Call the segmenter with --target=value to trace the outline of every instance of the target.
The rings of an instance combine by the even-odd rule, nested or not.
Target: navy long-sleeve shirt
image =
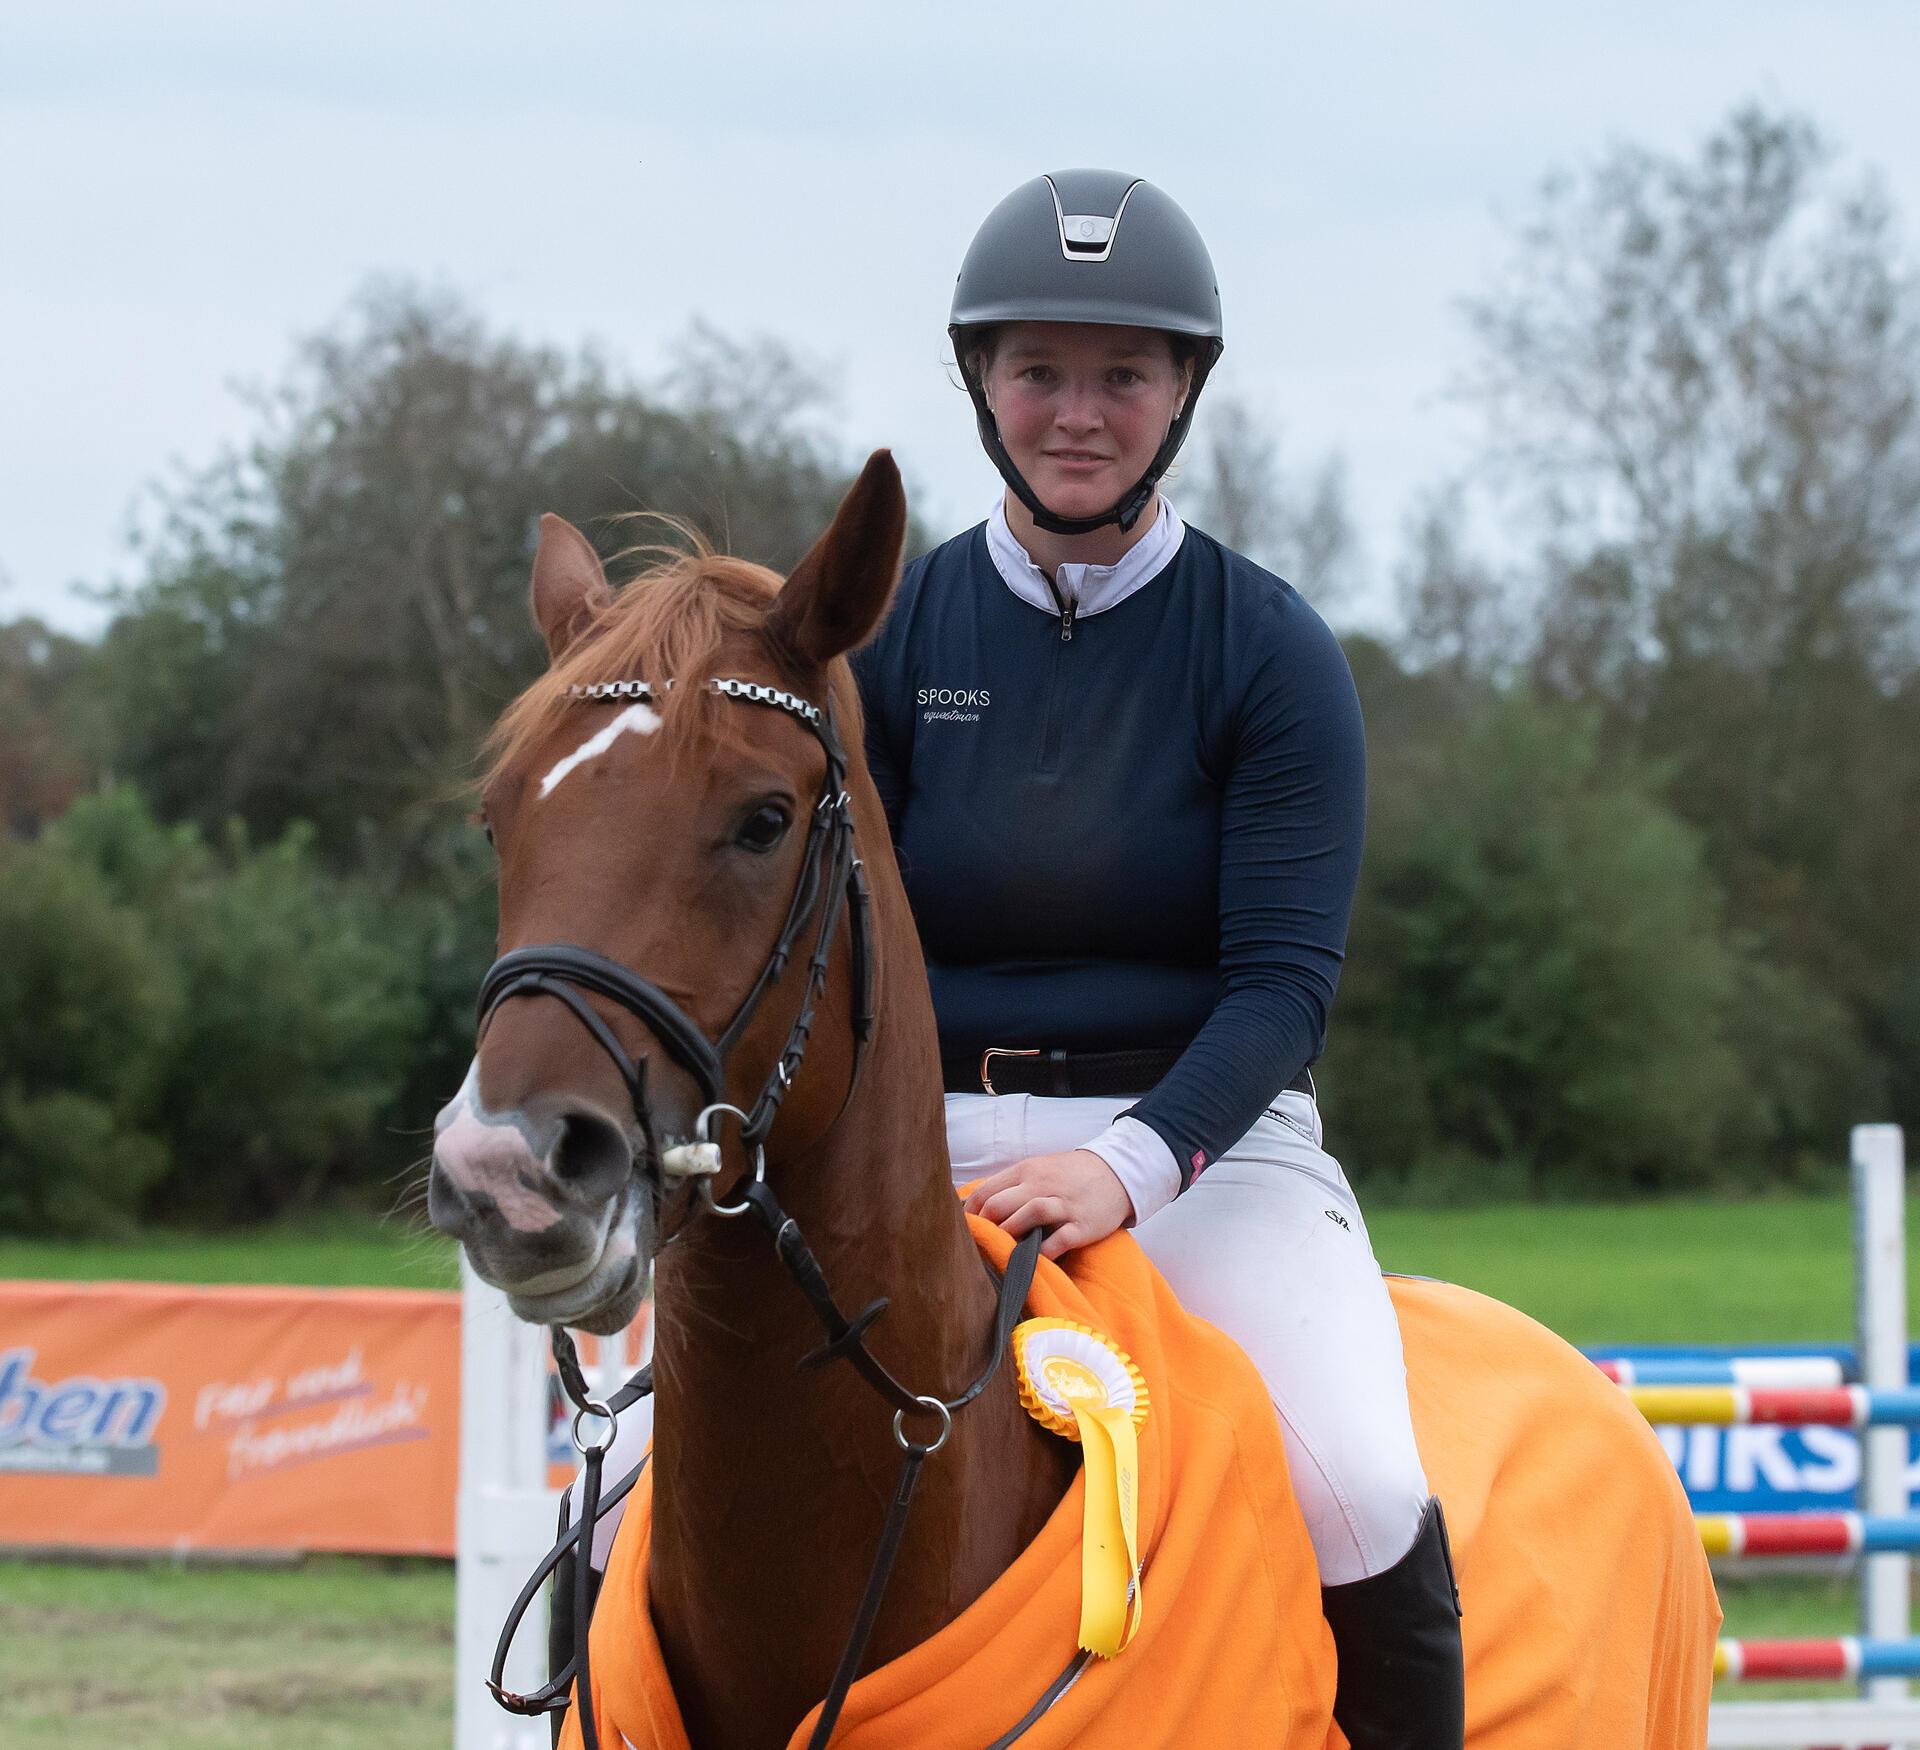
[[[973,1057],[990,1045],[1083,1051],[1170,1047],[1182,1052],[1171,1071],[1128,1111],[1168,1144],[1184,1185],[1237,1140],[1324,1045],[1358,872],[1364,825],[1364,739],[1358,702],[1343,651],[1317,614],[1287,583],[1190,528],[1163,569],[1109,607],[1070,618],[1021,597],[997,568],[982,524],[909,564],[887,621],[854,662],[866,714],[868,759],[885,807],[928,966],[943,1053]]]

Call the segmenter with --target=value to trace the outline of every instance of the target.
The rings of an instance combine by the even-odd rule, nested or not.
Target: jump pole
[[[1856,1513],[1762,1512],[1754,1513],[1696,1515],[1696,1524],[1709,1557],[1827,1556],[1873,1555],[1891,1551],[1910,1554],[1920,1550],[1920,1517],[1906,1515],[1891,1517],[1869,1516]]]
[[[1750,1413],[1756,1397],[1767,1399],[1765,1416],[1727,1415],[1722,1407],[1692,1420],[1852,1423],[1862,1427],[1861,1514],[1823,1517],[1850,1520],[1847,1539],[1863,1551],[1861,1635],[1832,1643],[1724,1643],[1715,1663],[1758,1666],[1746,1675],[1788,1675],[1769,1666],[1811,1660],[1831,1661],[1834,1647],[1864,1681],[1859,1700],[1715,1703],[1710,1712],[1707,1742],[1716,1750],[1831,1746],[1838,1750],[1870,1750],[1920,1745],[1920,1704],[1910,1699],[1908,1678],[1881,1672],[1920,1668],[1920,1643],[1910,1641],[1910,1556],[1899,1547],[1909,1539],[1895,1525],[1909,1514],[1906,1472],[1910,1418],[1900,1413],[1915,1395],[1910,1389],[1906,1294],[1904,1149],[1899,1126],[1854,1126],[1850,1140],[1859,1386],[1849,1394],[1719,1392],[1714,1402],[1736,1397]],[[1811,1530],[1816,1516],[1712,1516],[1701,1523],[1709,1547],[1722,1537],[1742,1541],[1756,1528],[1767,1541],[1799,1535],[1791,1521]],[[1785,1398],[1831,1395],[1841,1413],[1822,1417],[1789,1414]],[[1651,1409],[1659,1393],[1634,1392]],[[1869,1534],[1876,1523],[1884,1532],[1879,1540]],[[1877,1540],[1889,1553],[1871,1553]]]
[[[1838,1388],[1846,1383],[1843,1362],[1837,1357],[1752,1355],[1721,1358],[1597,1358],[1595,1365],[1609,1378],[1623,1387],[1694,1386],[1711,1385],[1798,1389]]]
[[[1883,1642],[1845,1636],[1803,1640],[1723,1639],[1716,1646],[1714,1666],[1715,1679],[1851,1682],[1883,1675],[1911,1676],[1920,1673],[1920,1639]]]
[[[1920,1391],[1905,1387],[1844,1386],[1813,1389],[1701,1385],[1697,1386],[1636,1386],[1627,1389],[1633,1402],[1654,1425],[1742,1425],[1817,1426],[1896,1429],[1920,1426]]]
[[[1907,1741],[1914,1728],[1912,1710],[1899,1704],[1852,1699],[1719,1704],[1714,1709],[1707,1742],[1715,1750],[1803,1750],[1812,1745],[1824,1750],[1884,1750]]]
[[[1861,1381],[1870,1390],[1904,1394],[1909,1386],[1906,1269],[1904,1155],[1902,1129],[1889,1123],[1853,1127],[1850,1151],[1856,1266],[1856,1313]],[[1902,1552],[1867,1556],[1862,1565],[1862,1636],[1879,1641],[1905,1640],[1910,1631],[1910,1556]],[[1905,1516],[1910,1504],[1905,1480],[1910,1440],[1904,1427],[1872,1427],[1863,1433],[1860,1508],[1867,1516]],[[1890,1703],[1906,1699],[1910,1687],[1904,1677],[1873,1677],[1863,1687],[1868,1700]]]
[[[496,1639],[524,1580],[554,1540],[558,1495],[546,1487],[547,1381],[542,1331],[513,1317],[504,1295],[475,1276],[462,1252],[460,1456],[456,1522],[456,1586],[454,1734],[455,1750],[547,1750],[551,1738],[547,1721],[513,1716],[497,1706],[485,1687]],[[507,1686],[524,1692],[546,1681],[545,1593],[530,1607],[505,1671]]]

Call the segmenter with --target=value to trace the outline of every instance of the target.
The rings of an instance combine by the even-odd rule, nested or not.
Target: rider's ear
[[[556,660],[613,597],[596,551],[584,535],[563,518],[547,512],[540,519],[540,539],[533,566],[531,602],[533,616],[548,645],[551,659]]]
[[[795,568],[769,609],[767,625],[773,640],[802,668],[816,668],[862,643],[882,619],[897,579],[907,520],[906,502],[899,472],[888,450],[875,451],[838,509],[831,525]]]

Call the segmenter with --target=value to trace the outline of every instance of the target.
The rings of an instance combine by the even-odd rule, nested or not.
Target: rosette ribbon
[[[1012,1344],[1020,1399],[1029,1414],[1052,1432],[1081,1443],[1086,1482],[1082,1550],[1082,1598],[1078,1645],[1096,1655],[1112,1658],[1132,1639],[1140,1624],[1142,1603],[1138,1533],[1138,1455],[1136,1433],[1149,1412],[1144,1378],[1123,1351],[1088,1327],[1055,1317],[1026,1320],[1014,1329]]]

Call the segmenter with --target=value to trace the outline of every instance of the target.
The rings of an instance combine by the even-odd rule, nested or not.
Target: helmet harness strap
[[[1071,536],[1092,532],[1111,524],[1128,533],[1152,501],[1158,484],[1185,441],[1203,384],[1219,352],[1218,342],[1202,346],[1193,361],[1192,376],[1184,402],[1144,475],[1106,511],[1089,516],[1066,517],[1049,510],[1019,470],[1003,443],[981,379],[967,358],[964,334],[954,333],[956,360],[975,409],[981,443],[1007,484],[1030,513],[1038,527],[1052,533]]]

